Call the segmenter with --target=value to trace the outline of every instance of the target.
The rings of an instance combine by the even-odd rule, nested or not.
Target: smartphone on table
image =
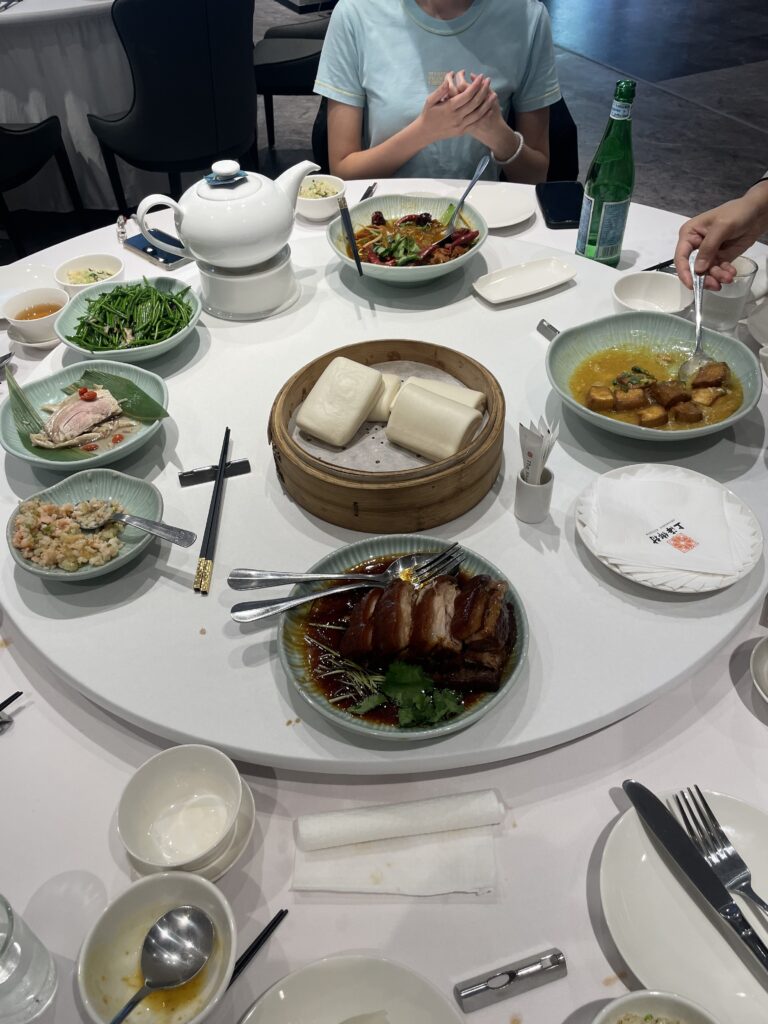
[[[181,244],[180,240],[157,229],[151,229],[149,239],[140,233],[126,238],[123,244],[126,248],[130,249],[153,263],[166,269],[173,269],[183,266],[191,261],[189,257],[181,256],[175,253],[163,250],[160,246],[165,242],[178,246]]]
[[[541,182],[535,186],[537,198],[547,227],[555,229],[578,228],[584,191],[582,184],[576,181]]]

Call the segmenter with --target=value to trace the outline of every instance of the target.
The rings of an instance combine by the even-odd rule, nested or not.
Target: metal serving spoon
[[[455,543],[441,552],[406,555],[397,558],[384,572],[375,574],[355,573],[327,574],[308,574],[241,568],[233,569],[228,578],[229,587],[236,590],[260,589],[269,587],[313,582],[334,581],[352,582],[359,581],[371,586],[385,586],[390,582],[417,567],[424,569],[439,556],[454,552],[459,546]]]
[[[213,949],[215,931],[213,923],[207,914],[198,907],[184,906],[168,911],[154,924],[145,937],[141,955],[141,970],[145,980],[143,985],[109,1023],[116,1024],[124,1021],[136,1006],[153,991],[179,987],[194,978],[208,962]]]
[[[487,154],[482,157],[478,163],[473,176],[458,202],[444,234],[434,245],[439,245],[448,240],[452,235],[455,229],[455,225],[468,195],[475,185],[490,162],[490,156]]]
[[[197,535],[190,531],[175,527],[165,523],[111,510],[106,506],[101,516],[91,512],[79,513],[76,508],[70,517],[76,521],[83,532],[92,532],[100,529],[109,522],[121,522],[183,547],[190,547],[197,541]]]
[[[695,272],[695,261],[698,254],[698,249],[692,251],[689,257],[689,265],[692,278],[694,297],[695,321],[695,348],[693,353],[681,366],[678,372],[679,381],[686,382],[692,379],[703,366],[714,361],[711,357],[707,356],[702,350],[702,304],[705,275]]]

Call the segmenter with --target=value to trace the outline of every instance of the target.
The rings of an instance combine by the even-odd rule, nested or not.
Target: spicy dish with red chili
[[[377,265],[402,267],[407,266],[426,266],[446,263],[463,255],[475,246],[480,234],[478,230],[473,229],[460,217],[452,234],[444,239],[446,227],[455,208],[451,205],[441,219],[435,219],[429,212],[411,213],[388,220],[381,211],[374,211],[369,224],[355,230],[355,240],[361,262]],[[347,243],[346,250],[348,256],[353,257],[351,246]]]

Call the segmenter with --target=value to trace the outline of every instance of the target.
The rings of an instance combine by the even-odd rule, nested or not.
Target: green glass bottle
[[[631,135],[631,107],[635,94],[636,82],[629,80],[621,80],[617,82],[609,121],[587,174],[576,247],[576,253],[613,267],[619,262],[623,237],[634,183],[634,166]]]

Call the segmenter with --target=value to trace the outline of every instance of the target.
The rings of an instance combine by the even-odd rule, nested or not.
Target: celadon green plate
[[[158,489],[152,484],[110,469],[96,468],[76,473],[51,487],[29,497],[61,504],[91,499],[112,499],[119,503],[128,513],[159,521],[163,511],[163,499]],[[14,561],[23,569],[45,579],[72,582],[86,582],[116,570],[138,557],[154,538],[150,535],[126,525],[120,536],[122,546],[118,555],[103,566],[86,566],[72,572],[57,568],[48,568],[37,565],[24,558],[12,543],[16,510],[9,519],[6,531],[7,542]]]
[[[200,298],[190,287],[184,298],[191,308],[190,321],[186,326],[164,341],[130,348],[92,352],[69,340],[69,336],[74,335],[78,321],[87,311],[88,301],[100,294],[141,282],[141,277],[128,281],[106,281],[95,284],[75,295],[64,308],[54,323],[54,328],[62,343],[84,358],[126,363],[138,363],[150,360],[175,348],[190,335],[200,316],[202,307]],[[163,277],[146,277],[147,282],[160,291],[173,293],[181,291],[188,287],[186,283],[175,278]]]
[[[120,444],[80,460],[64,462],[58,462],[30,451],[21,443],[12,412],[10,401],[7,397],[0,409],[0,444],[10,454],[36,466],[55,472],[70,473],[87,467],[91,468],[116,461],[146,444],[161,428],[161,420],[148,423],[139,423]],[[168,392],[165,382],[157,375],[136,366],[119,364],[102,360],[90,362],[72,364],[46,377],[23,385],[22,389],[34,408],[39,410],[43,404],[58,402],[67,397],[62,388],[78,380],[86,370],[97,370],[126,378],[167,409]]]
[[[393,725],[371,722],[342,710],[331,704],[312,678],[308,669],[306,648],[302,627],[313,606],[308,604],[281,616],[278,638],[278,650],[282,666],[297,692],[320,714],[335,725],[360,735],[386,740],[410,742],[440,738],[461,730],[477,721],[504,700],[520,675],[528,651],[528,622],[520,597],[508,578],[491,563],[468,549],[463,548],[462,570],[473,575],[483,573],[508,583],[507,601],[511,604],[516,626],[516,640],[499,689],[476,702],[466,712],[435,726],[422,728],[403,728]],[[307,571],[313,573],[341,573],[372,559],[405,554],[438,552],[449,546],[449,542],[418,534],[394,534],[369,538],[341,548],[320,560]],[[316,587],[301,584],[293,589],[291,596],[311,593]],[[323,592],[317,588],[318,597]]]
[[[362,262],[363,275],[395,286],[414,286],[424,284],[450,273],[466,265],[481,248],[487,239],[488,228],[483,216],[466,201],[461,214],[471,229],[479,231],[479,237],[471,250],[453,260],[436,265],[393,267]],[[355,230],[369,224],[374,211],[381,211],[387,220],[413,213],[429,212],[434,219],[441,219],[450,205],[457,203],[454,197],[421,197],[402,195],[376,195],[350,208],[351,219]],[[339,216],[327,226],[326,237],[336,256],[357,273],[355,260],[346,254],[346,236],[341,219]]]
[[[648,428],[602,415],[583,406],[572,396],[569,382],[575,370],[583,361],[603,349],[644,347],[661,352],[682,351],[690,355],[695,347],[695,329],[693,323],[674,315],[647,311],[638,311],[613,315],[563,330],[551,343],[546,356],[546,369],[551,384],[564,403],[582,418],[609,432],[653,442],[680,442],[719,432],[728,428],[745,416],[755,407],[762,393],[761,368],[755,356],[741,341],[705,328],[703,332],[703,347],[705,354],[718,361],[725,361],[742,386],[744,397],[741,407],[721,422],[682,430],[668,430]]]

